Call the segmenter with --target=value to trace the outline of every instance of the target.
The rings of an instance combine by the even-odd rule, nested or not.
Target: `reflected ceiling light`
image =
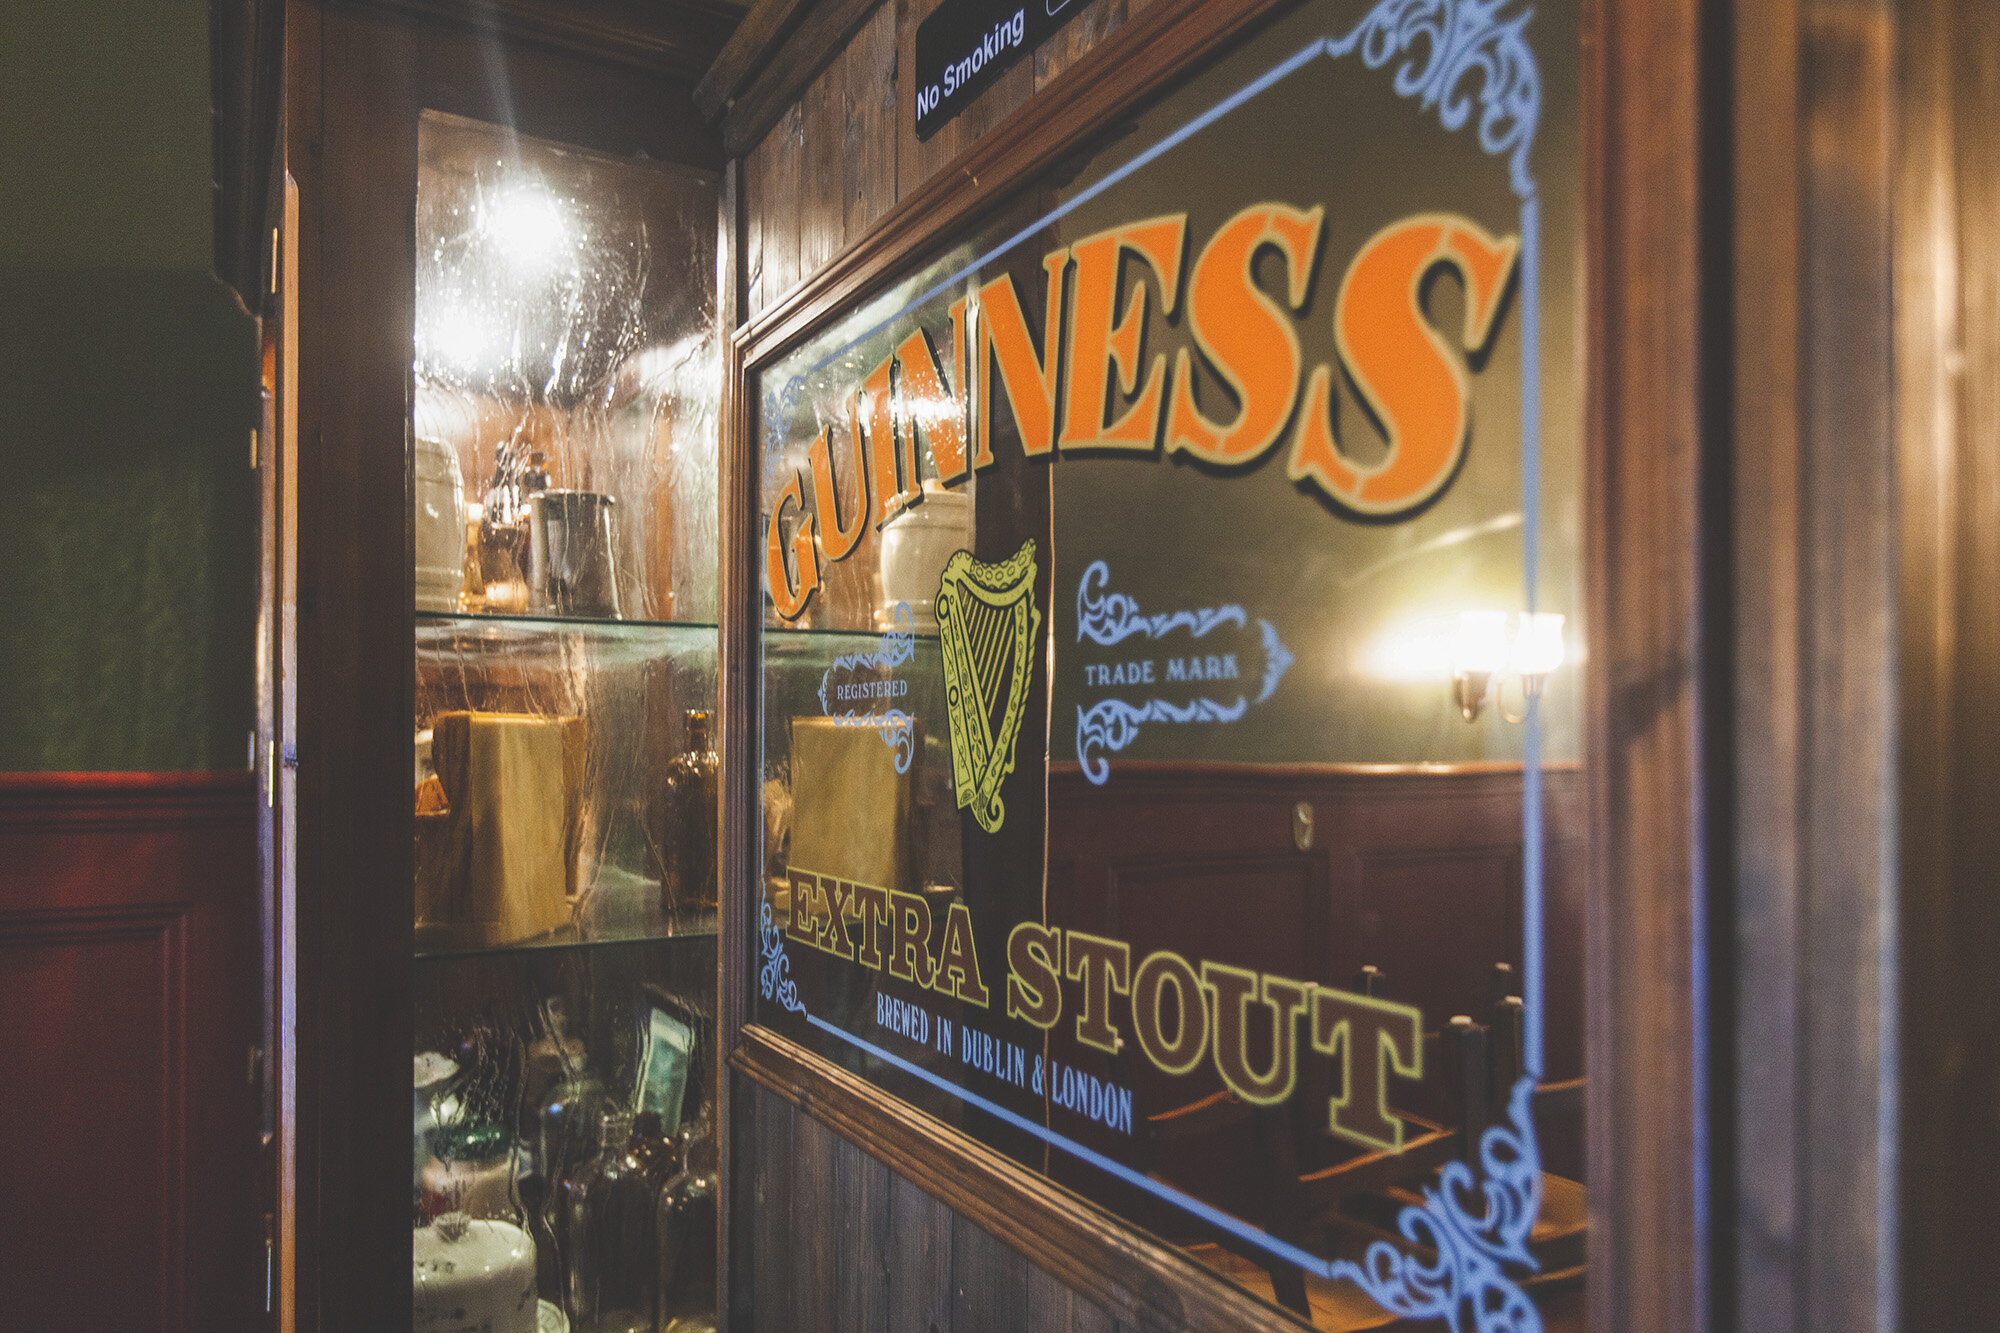
[[[461,305],[450,305],[432,312],[423,329],[422,348],[424,359],[436,365],[466,371],[478,369],[497,340],[493,329],[475,309]]]
[[[564,252],[570,242],[570,222],[560,202],[545,190],[530,186],[513,186],[483,202],[479,228],[495,247],[512,265],[531,272],[546,268]]]

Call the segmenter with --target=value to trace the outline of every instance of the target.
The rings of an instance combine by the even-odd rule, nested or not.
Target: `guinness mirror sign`
[[[752,365],[763,497],[763,866],[752,884],[761,939],[755,1019],[1328,1328],[1396,1316],[1523,1329],[1561,1321],[1582,1296],[1582,833],[1580,653],[1582,416],[1576,9],[1568,0],[1315,0],[1281,14],[962,236],[940,237],[917,267]],[[1063,14],[947,6],[919,29],[919,70],[949,115],[940,33],[963,17],[951,60],[995,44],[951,89],[988,77]]]

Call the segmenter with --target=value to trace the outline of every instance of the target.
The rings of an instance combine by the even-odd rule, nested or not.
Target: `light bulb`
[[[1561,666],[1565,653],[1563,633],[1565,617],[1558,613],[1535,612],[1522,614],[1513,646],[1513,670],[1525,677],[1545,677]]]
[[[1461,612],[1453,647],[1453,668],[1456,673],[1493,674],[1506,667],[1509,654],[1506,628],[1507,617],[1504,612],[1479,610]]]

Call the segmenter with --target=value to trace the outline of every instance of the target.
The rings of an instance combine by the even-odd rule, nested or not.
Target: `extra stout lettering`
[[[1126,942],[1024,921],[1008,935],[1004,1014],[1047,1030],[1063,1019],[1065,979],[1081,997],[1073,1028],[1080,1043],[1113,1054],[1131,1038],[1155,1068],[1182,1076],[1209,1060],[1229,1091],[1251,1104],[1272,1105],[1289,1099],[1297,1085],[1303,1029],[1306,1047],[1339,1063],[1341,1093],[1329,1100],[1327,1125],[1332,1134],[1371,1148],[1401,1150],[1405,1124],[1389,1110],[1389,1079],[1422,1077],[1422,1018],[1416,1008],[1320,985],[1157,951],[1137,961]],[[920,894],[885,890],[793,868],[787,938],[981,1009],[992,999],[981,973],[968,908],[955,901],[940,921]],[[1253,1047],[1271,1053],[1261,1068],[1249,1056]]]

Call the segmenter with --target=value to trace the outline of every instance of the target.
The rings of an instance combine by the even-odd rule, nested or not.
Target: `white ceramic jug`
[[[414,449],[413,492],[415,607],[421,611],[450,613],[456,610],[462,581],[466,531],[466,517],[463,480],[456,452],[450,444],[432,437],[417,436]]]

